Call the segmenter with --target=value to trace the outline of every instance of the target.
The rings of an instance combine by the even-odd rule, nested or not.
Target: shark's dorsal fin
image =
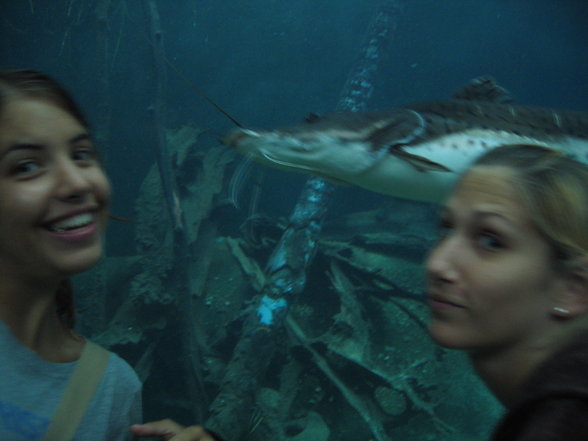
[[[504,104],[512,102],[513,98],[510,92],[498,85],[493,77],[485,76],[471,80],[468,84],[453,95],[453,98],[457,99],[473,101],[483,101]]]

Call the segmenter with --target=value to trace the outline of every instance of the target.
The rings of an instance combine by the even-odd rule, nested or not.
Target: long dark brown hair
[[[89,132],[89,126],[82,112],[69,93],[56,81],[46,74],[33,70],[0,70],[0,115],[2,114],[8,101],[15,98],[33,98],[42,100],[52,103],[70,114]],[[73,288],[70,279],[65,279],[60,283],[55,296],[56,311],[62,323],[71,330],[75,324],[75,314]]]

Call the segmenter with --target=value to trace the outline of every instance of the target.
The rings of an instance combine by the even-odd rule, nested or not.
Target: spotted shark
[[[435,202],[442,201],[460,174],[483,152],[505,144],[529,144],[545,146],[560,150],[581,161],[588,163],[588,112],[561,110],[512,104],[512,96],[489,76],[473,80],[449,99],[412,104],[387,111],[356,113],[336,113],[322,117],[311,117],[305,124],[273,130],[236,129],[223,140],[225,144],[260,163],[281,169],[310,173],[333,181],[355,185],[383,194],[416,200]]]

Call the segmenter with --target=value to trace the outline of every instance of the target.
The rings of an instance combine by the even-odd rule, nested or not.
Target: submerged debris
[[[430,222],[432,208],[425,205],[406,206],[404,201],[369,211],[350,213],[326,223],[305,290],[292,305],[280,351],[270,366],[271,373],[259,387],[246,441],[347,441],[351,427],[355,438],[385,441],[393,439],[416,439],[424,433],[433,434],[436,441],[478,438],[494,421],[500,409],[474,376],[463,357],[440,349],[429,340],[426,330],[426,309],[422,301],[423,279],[421,260],[434,239]],[[225,172],[231,160],[220,149],[188,150],[190,136],[198,136],[198,130],[185,128],[173,135],[182,141],[175,166],[192,168],[192,175],[184,168],[180,202],[187,219],[190,257],[188,282],[177,279],[171,225],[163,210],[163,197],[155,171],[145,178],[140,199],[136,203],[137,254],[126,257],[107,257],[99,269],[77,280],[82,312],[90,317],[87,335],[121,353],[135,365],[146,385],[146,393],[158,397],[146,401],[165,404],[167,408],[155,410],[166,415],[207,414],[208,406],[218,390],[247,312],[267,282],[264,270],[268,250],[283,227],[281,221],[262,213],[248,213],[244,228],[222,233],[223,216],[214,209],[225,197],[230,174]],[[456,407],[466,390],[478,405]],[[403,215],[423,222],[407,222]],[[189,304],[180,300],[181,296],[190,296]],[[94,320],[99,307],[101,320]]]

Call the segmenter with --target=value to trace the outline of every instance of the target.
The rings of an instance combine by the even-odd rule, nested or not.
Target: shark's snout
[[[256,138],[260,136],[259,133],[250,129],[235,129],[226,136],[221,140],[222,144],[233,148],[237,148],[239,144],[243,141],[248,138]]]

